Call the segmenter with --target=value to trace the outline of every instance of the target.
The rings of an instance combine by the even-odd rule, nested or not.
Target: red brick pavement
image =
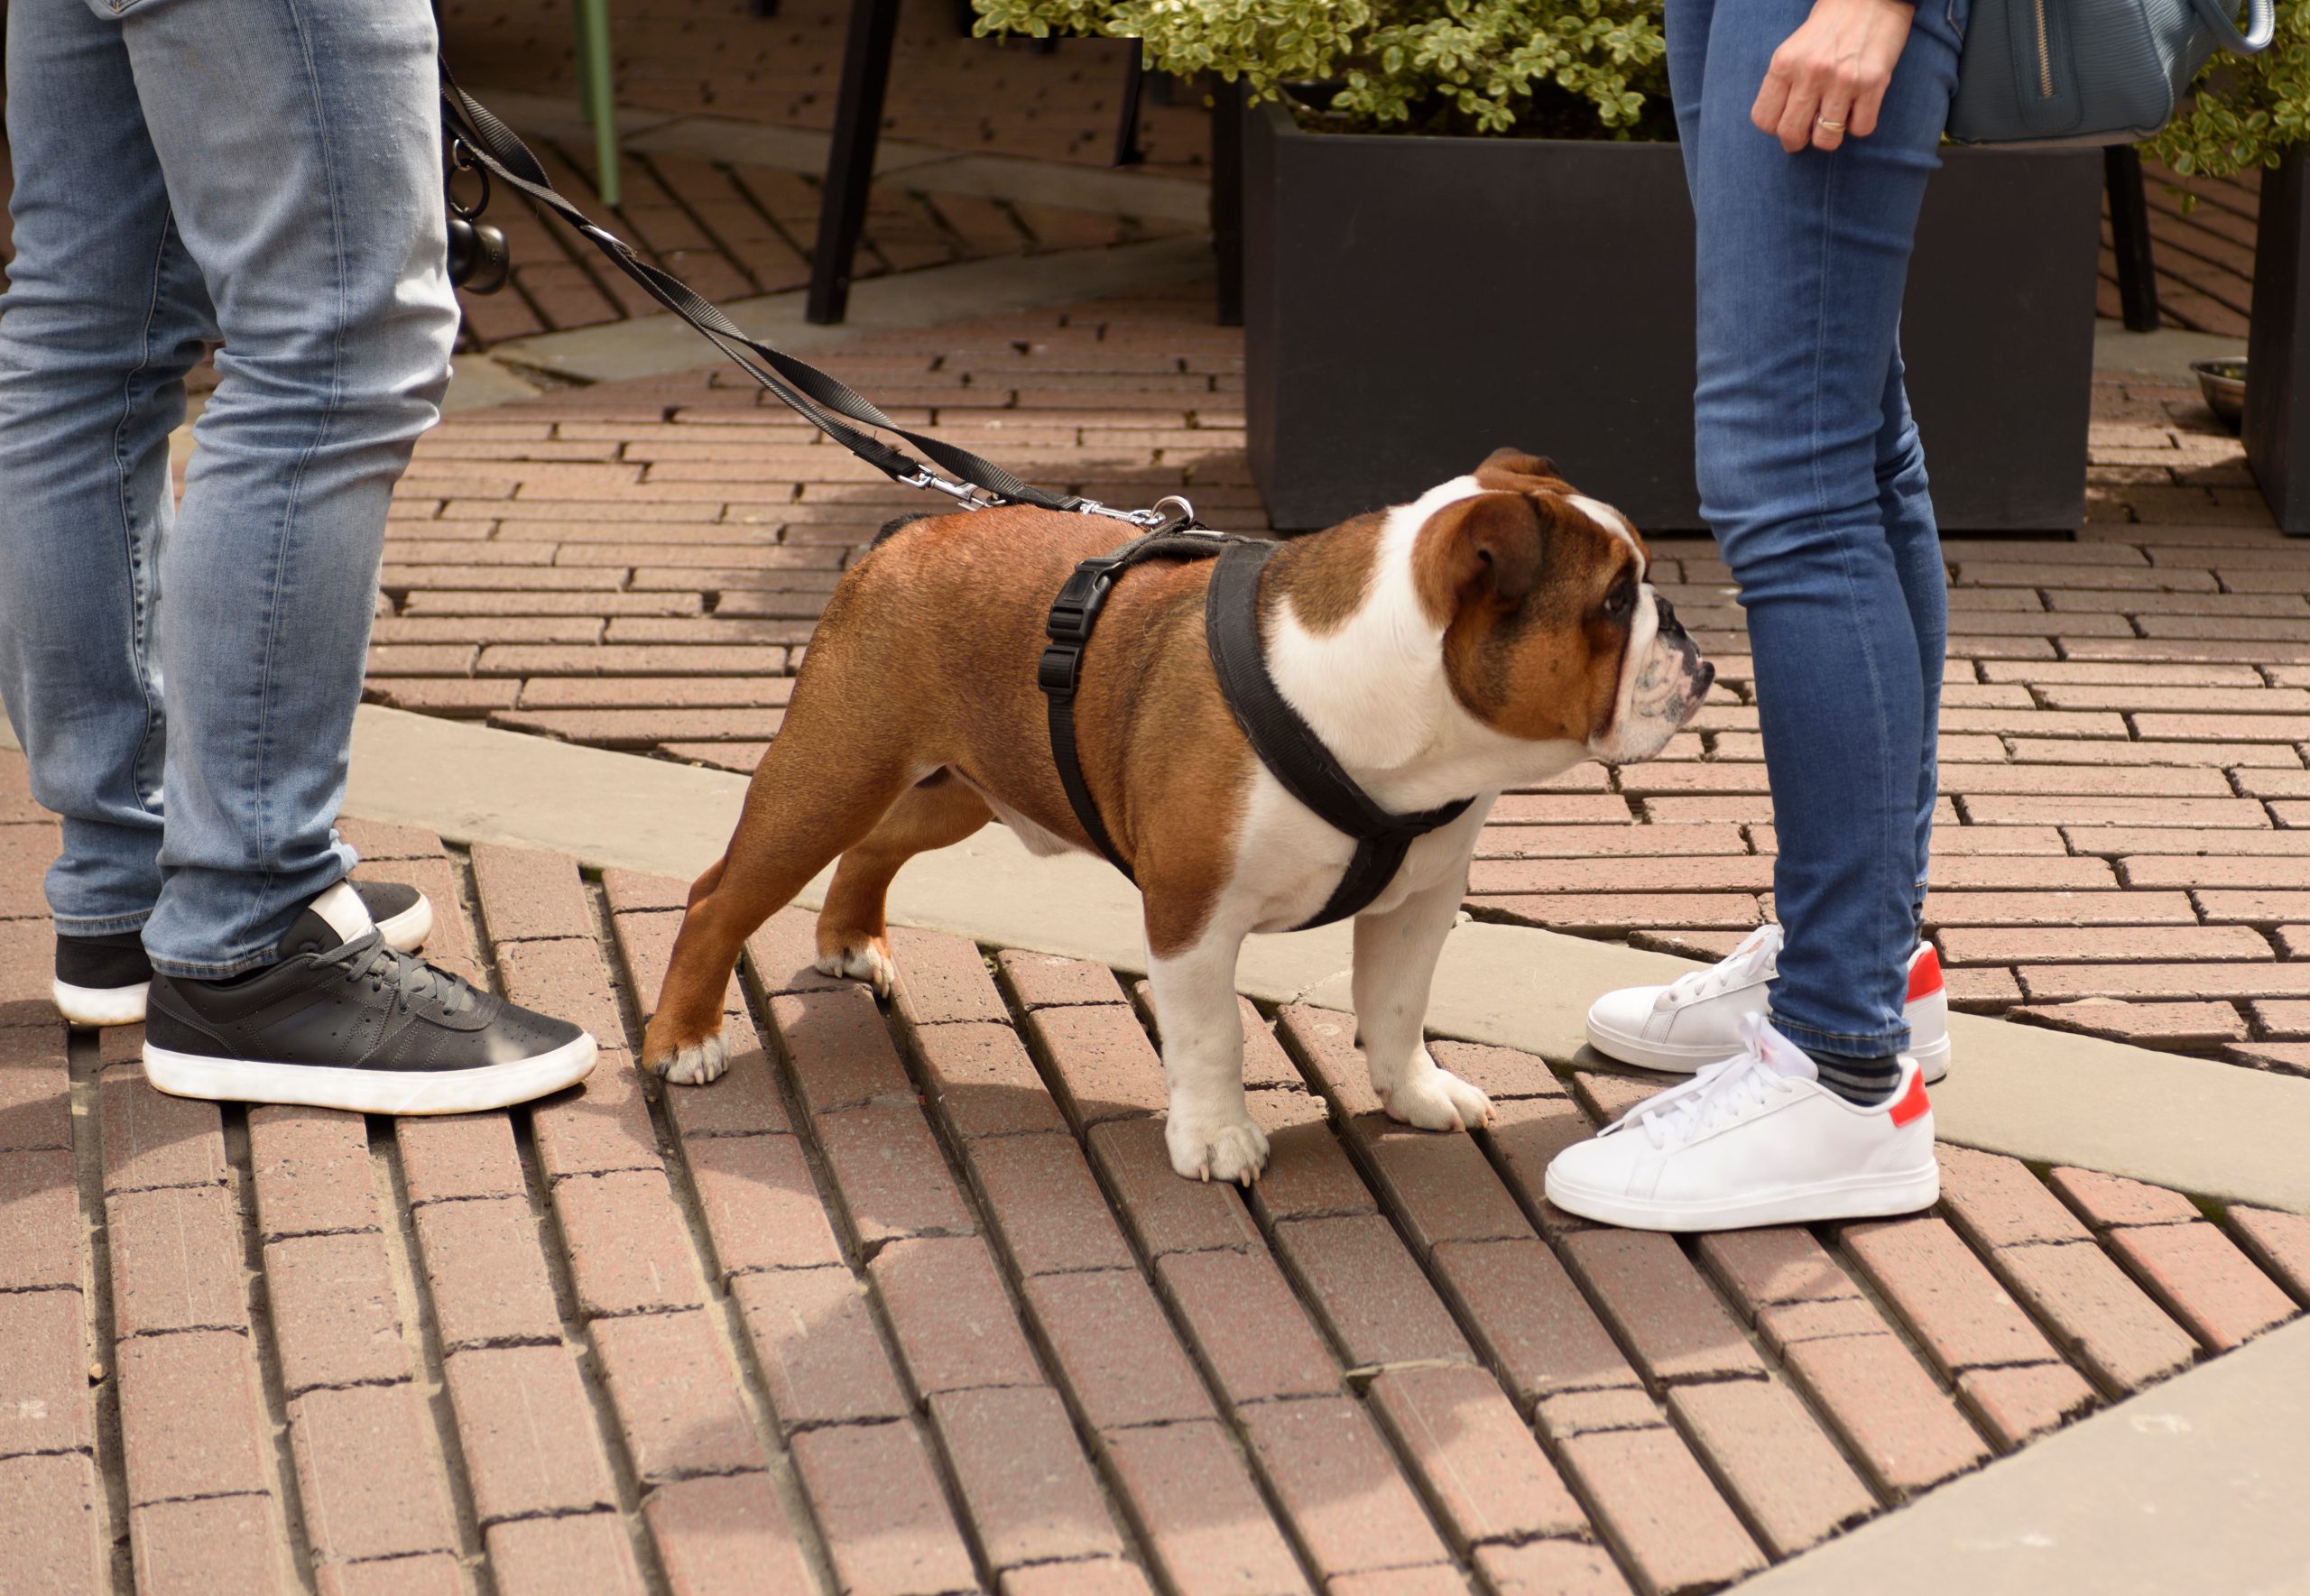
[[[0,1554],[45,1591],[1702,1591],[1754,1571],[2296,1315],[2310,1299],[2305,1222],[2278,1213],[2216,1213],[2138,1183],[1947,1149],[1944,1207],[1917,1219],[1677,1240],[1586,1226],[1538,1195],[1545,1159],[1645,1086],[1494,1047],[1437,1042],[1498,1103],[1498,1122],[1474,1139],[1409,1132],[1377,1113],[1339,1013],[1247,1010],[1249,1084],[1275,1163],[1249,1194],[1169,1173],[1143,1002],[1099,967],[901,932],[893,1003],[810,970],[808,920],[790,910],[754,937],[728,1002],[735,1064],[712,1088],[646,1088],[630,1051],[670,950],[683,884],[352,822],[369,874],[422,885],[439,904],[434,956],[595,1028],[605,1051],[584,1088],[510,1112],[404,1121],[171,1100],[141,1083],[134,1030],[67,1037],[44,1003],[49,933],[33,881],[57,835],[5,755],[0,787],[0,1315],[13,1354],[0,1405]]]
[[[2187,390],[2113,380],[2098,385],[2090,525],[2074,539],[1949,538],[1953,633],[1942,743],[1944,805],[1928,915],[1961,1006],[2300,1073],[2310,1059],[2310,846],[2292,840],[2310,814],[2310,558],[2271,530],[2237,445]],[[425,441],[395,503],[368,689],[374,701],[583,742],[748,770],[779,724],[792,673],[843,562],[890,515],[923,507],[720,372],[583,389],[449,422]],[[1215,524],[1255,531],[1266,522],[1243,454],[1240,337],[1210,325],[1202,289],[864,339],[830,357],[831,369],[910,419],[1044,480],[1124,503],[1184,489]],[[1741,614],[1706,540],[1659,538],[1655,571],[1720,669],[1715,700],[1658,762],[1618,770],[1585,765],[1543,791],[1504,797],[1479,848],[1470,904],[1484,915],[1706,955],[1723,951],[1769,912],[1774,837]]]
[[[1040,54],[1021,40],[971,38],[960,22],[962,0],[919,2],[901,7],[883,125],[887,136],[947,148],[1104,165],[1112,159],[1129,45],[1117,40],[1068,39]],[[754,18],[744,0],[651,0],[611,7],[619,104],[661,113],[712,115],[816,130],[831,127],[848,8],[844,0],[781,0],[776,18]],[[576,96],[570,12],[557,0],[448,0],[442,8],[444,48],[464,80],[476,85]],[[1150,167],[1190,176],[1206,161],[1208,119],[1198,95],[1182,92],[1168,106],[1143,98],[1140,136]]]

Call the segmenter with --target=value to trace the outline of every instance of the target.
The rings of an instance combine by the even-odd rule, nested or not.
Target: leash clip
[[[1192,504],[1182,496],[1169,495],[1160,499],[1152,508],[1126,511],[1105,505],[1098,501],[1086,499],[1076,507],[1078,512],[1114,519],[1152,531],[1179,530],[1204,535],[1218,535],[1195,525],[1195,513]]]
[[[940,492],[956,500],[963,510],[976,511],[987,507],[988,502],[974,496],[982,491],[975,484],[956,482],[936,475],[924,466],[911,475],[895,478],[902,485]]]

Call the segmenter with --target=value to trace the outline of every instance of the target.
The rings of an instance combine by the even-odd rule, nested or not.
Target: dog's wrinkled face
[[[1640,537],[1617,511],[1578,494],[1547,459],[1505,449],[1494,452],[1473,475],[1481,492],[1445,505],[1420,530],[1413,561],[1422,604],[1445,631],[1446,669],[1455,695],[1470,714],[1500,732],[1525,740],[1573,740],[1606,763],[1627,763],[1651,758],[1696,713],[1714,674],[1646,577],[1648,558]]]

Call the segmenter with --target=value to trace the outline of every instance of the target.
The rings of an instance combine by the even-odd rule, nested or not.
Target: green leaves
[[[2310,0],[2278,0],[2277,34],[2269,50],[2253,58],[2218,52],[2197,78],[2193,103],[2144,147],[2180,175],[2222,179],[2255,167],[2275,167],[2287,148],[2310,143]]]
[[[1139,39],[1152,67],[1185,75],[1207,71],[1248,83],[1253,99],[1277,97],[1284,84],[1317,82],[1337,86],[1329,109],[1353,126],[1377,131],[1417,125],[1423,131],[1504,134],[1519,130],[1625,136],[1647,116],[1665,114],[1667,96],[1659,0],[976,0],[977,32],[1043,35],[1053,31]]]

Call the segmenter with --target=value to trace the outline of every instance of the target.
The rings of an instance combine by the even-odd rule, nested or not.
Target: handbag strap
[[[2222,0],[2193,0],[2199,16],[2213,29],[2222,47],[2240,54],[2258,54],[2268,49],[2274,40],[2276,22],[2275,0],[2248,0],[2248,28],[2242,33]]]

